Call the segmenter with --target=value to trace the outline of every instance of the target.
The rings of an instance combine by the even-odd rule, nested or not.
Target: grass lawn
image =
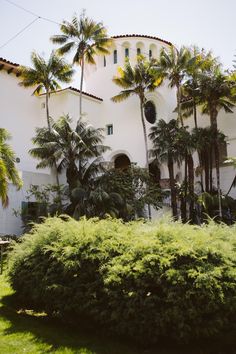
[[[112,339],[100,334],[89,333],[83,330],[82,326],[78,326],[77,330],[69,328],[55,320],[49,318],[43,314],[39,314],[28,311],[17,310],[14,306],[13,297],[13,292],[9,285],[5,276],[0,274],[0,354],[29,354],[46,353],[69,354],[73,353],[86,354],[227,354],[236,353],[231,345],[227,348],[223,346],[224,350],[216,344],[213,348],[209,349],[209,345],[197,349],[191,346],[187,348],[166,350],[158,348],[150,350],[138,348],[131,344],[127,343],[122,343],[118,340]]]
[[[128,354],[143,353],[137,349],[130,349],[128,345],[123,345],[119,342],[115,342],[105,337],[83,332],[83,329],[73,330],[60,323],[57,323],[56,320],[49,319],[46,315],[34,313],[31,311],[22,311],[14,309],[12,298],[13,292],[9,285],[5,276],[0,274],[0,354],[22,354],[28,353],[32,354],[43,353],[72,354],[70,353],[89,354]]]

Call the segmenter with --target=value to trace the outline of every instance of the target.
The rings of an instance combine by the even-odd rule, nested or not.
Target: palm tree
[[[186,79],[182,86],[183,95],[187,99],[181,102],[181,110],[184,111],[183,117],[190,117],[193,113],[195,128],[198,128],[197,119],[197,107],[201,102],[201,96],[199,87],[198,82],[198,78],[200,74],[208,71],[217,63],[217,59],[213,57],[211,52],[205,52],[202,48],[202,50],[195,46],[188,48],[191,56],[188,62],[186,69]]]
[[[177,196],[175,179],[174,170],[174,162],[180,163],[180,159],[179,148],[177,140],[178,134],[179,133],[178,122],[174,119],[170,120],[167,124],[162,118],[155,126],[151,127],[151,131],[149,135],[150,140],[151,140],[154,148],[150,151],[150,155],[162,163],[166,163],[168,167],[170,184],[171,196],[171,203],[172,211],[174,219],[178,219],[177,202]]]
[[[74,71],[71,66],[66,63],[63,59],[59,58],[57,54],[53,50],[47,62],[42,56],[41,56],[34,51],[31,55],[31,59],[33,67],[28,67],[22,66],[18,68],[21,79],[19,85],[25,87],[25,88],[32,87],[34,88],[33,95],[38,95],[45,92],[46,108],[46,116],[47,120],[48,128],[51,129],[50,122],[49,105],[49,101],[50,93],[60,88],[59,82],[64,83],[68,83],[71,81]]]
[[[58,53],[61,55],[72,52],[74,53],[73,60],[73,64],[78,63],[81,67],[80,92],[80,115],[79,120],[82,116],[82,93],[83,87],[84,67],[86,62],[90,64],[95,64],[94,55],[104,55],[109,54],[109,47],[111,46],[112,42],[111,38],[108,38],[107,31],[102,22],[96,22],[88,17],[86,15],[83,11],[79,19],[75,16],[73,17],[71,22],[64,21],[60,28],[62,33],[62,34],[52,36],[51,38],[52,42],[63,46],[58,49]]]
[[[142,56],[137,56],[137,63],[133,68],[128,59],[125,64],[124,69],[119,68],[119,75],[114,77],[113,80],[114,83],[123,89],[118,95],[112,97],[111,100],[114,102],[120,102],[125,100],[134,95],[139,98],[140,111],[141,115],[141,119],[143,130],[146,160],[145,163],[145,167],[148,171],[149,164],[147,135],[145,122],[144,115],[144,109],[146,101],[146,97],[145,96],[146,92],[154,91],[162,82],[159,72],[155,69],[154,65],[155,61],[154,60],[148,61]],[[150,205],[148,205],[148,209],[149,219],[151,218],[151,214]]]
[[[231,164],[234,168],[235,170],[236,166],[236,157],[228,157],[227,160],[224,161],[225,164]],[[231,184],[226,194],[227,197],[231,191],[231,189],[236,187],[236,175],[235,175]]]
[[[0,128],[0,198],[2,202],[3,207],[8,207],[8,185],[9,181],[19,189],[21,188],[23,184],[18,172],[15,166],[15,154],[10,146],[6,141],[10,139],[10,135],[6,129]]]
[[[175,87],[176,89],[177,108],[178,114],[178,121],[180,121],[181,125],[184,126],[182,114],[181,109],[181,87],[183,80],[186,75],[186,71],[188,67],[191,56],[190,51],[185,47],[181,47],[179,50],[172,45],[168,51],[164,48],[161,49],[160,56],[159,60],[157,64],[158,69],[162,72],[163,77],[168,78],[170,87]]]
[[[42,56],[41,56],[34,52],[31,55],[31,59],[33,66],[32,68],[22,66],[18,68],[21,78],[21,82],[18,84],[26,88],[30,87],[34,87],[33,95],[38,95],[45,92],[46,108],[46,114],[48,129],[51,130],[50,118],[49,107],[49,101],[50,93],[60,88],[59,82],[64,83],[68,83],[71,81],[74,71],[70,65],[68,64],[53,51],[52,52],[47,62]],[[56,179],[58,187],[60,184],[58,174],[56,170],[56,164],[54,163],[53,167],[55,168]]]
[[[182,127],[178,129],[176,137],[176,148],[178,152],[180,161],[184,161],[184,179],[182,187],[181,196],[181,217],[183,222],[187,222],[187,202],[189,198],[189,219],[193,222],[194,212],[194,163],[192,155],[196,148],[195,142],[191,133],[187,129],[187,127]]]
[[[33,142],[36,147],[30,150],[30,154],[34,157],[40,160],[36,168],[44,168],[53,166],[55,160],[57,163],[57,168],[58,174],[66,170],[66,176],[69,189],[69,197],[73,203],[73,190],[78,187],[83,186],[88,182],[89,176],[93,175],[100,172],[100,156],[109,149],[108,147],[103,145],[103,129],[95,129],[82,121],[79,121],[75,129],[72,128],[72,121],[68,115],[61,117],[58,121],[54,122],[52,119],[52,130],[45,128],[36,128],[36,135],[33,139]],[[93,173],[90,172],[93,168]]]
[[[143,130],[145,150],[146,161],[145,162],[145,168],[148,169],[149,164],[147,135],[145,122],[144,115],[144,109],[146,101],[145,93],[153,91],[163,82],[158,72],[154,67],[155,61],[147,61],[143,56],[137,56],[137,63],[133,68],[128,59],[125,64],[124,69],[119,68],[119,75],[114,77],[113,80],[114,83],[123,89],[119,94],[112,97],[111,100],[114,102],[120,102],[125,100],[134,95],[139,98],[140,111],[141,115],[141,119]]]
[[[221,197],[220,182],[220,173],[219,150],[218,127],[217,118],[219,113],[223,109],[227,113],[233,113],[233,107],[235,106],[236,98],[236,93],[232,90],[235,89],[235,82],[229,80],[228,76],[221,71],[220,65],[217,65],[209,71],[200,75],[199,80],[199,86],[201,94],[202,109],[202,113],[209,115],[210,119],[210,124],[212,128],[215,142],[214,146],[215,158],[216,171],[217,189],[219,204],[219,217],[222,217]]]

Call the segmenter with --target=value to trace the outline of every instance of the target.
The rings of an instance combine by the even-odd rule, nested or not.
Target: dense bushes
[[[20,300],[28,306],[33,306],[51,313],[78,321],[85,318],[91,320],[120,334],[126,334],[139,340],[155,342],[159,336],[181,339],[201,338],[215,335],[235,324],[236,306],[236,277],[235,264],[236,228],[213,224],[201,227],[163,221],[156,223],[134,222],[127,225],[118,220],[100,220],[94,219],[77,221],[70,219],[49,218],[43,224],[35,226],[32,234],[25,236],[21,244],[16,244],[10,256],[10,280]]]

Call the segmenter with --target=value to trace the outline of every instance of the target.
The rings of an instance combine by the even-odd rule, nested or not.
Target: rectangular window
[[[129,57],[129,48],[125,48],[125,56],[126,58]]]
[[[106,67],[106,57],[104,55],[104,67]]]
[[[141,55],[141,49],[139,48],[137,48],[137,54],[138,56]]]
[[[114,50],[114,54],[113,52],[114,58],[114,64],[117,64],[117,50]]]
[[[110,124],[106,126],[107,128],[107,135],[113,135],[113,124]]]
[[[149,50],[149,59],[153,58],[152,57],[152,50]]]

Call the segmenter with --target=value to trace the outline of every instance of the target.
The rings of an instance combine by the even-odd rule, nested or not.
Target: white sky
[[[87,15],[98,21],[102,21],[108,29],[110,35],[127,34],[140,34],[153,35],[169,41],[178,46],[196,44],[201,48],[212,49],[215,56],[219,56],[222,62],[226,68],[231,68],[236,50],[236,0],[37,0],[9,0],[37,14],[51,19],[60,23],[63,19],[70,20],[75,11],[79,16],[82,9],[86,9]],[[28,29],[0,50],[0,57],[25,65],[30,65],[30,55],[33,49],[42,54],[48,55],[53,47],[49,40],[51,35],[60,33],[58,25],[41,20],[38,20]],[[0,47],[9,39],[35,18],[33,16],[12,5],[5,0],[0,0]]]

